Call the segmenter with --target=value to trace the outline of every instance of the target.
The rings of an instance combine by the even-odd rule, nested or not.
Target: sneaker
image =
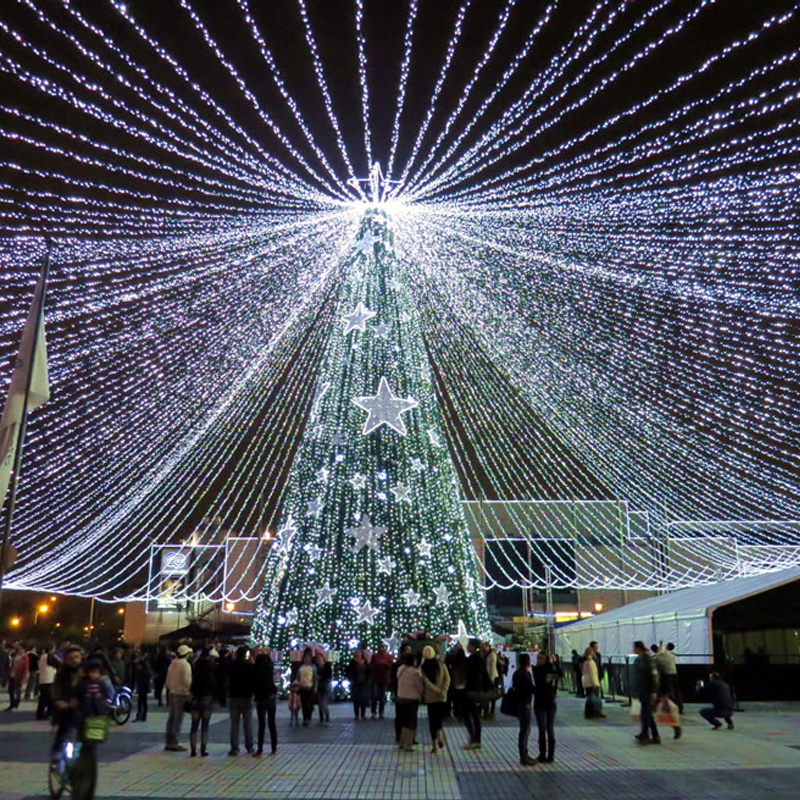
[[[467,744],[462,745],[462,750],[471,750],[476,749],[476,743],[471,742],[465,743]]]
[[[167,751],[176,752],[183,752],[188,751],[186,747],[179,744],[173,744],[171,745],[166,745],[164,749]]]
[[[376,720],[377,718],[377,714],[373,712],[371,715],[371,719],[373,720]]]
[[[656,745],[660,745],[661,741],[660,736],[654,736],[650,741],[650,743]]]
[[[675,727],[674,730],[674,739],[680,739],[682,735],[682,728],[680,727]]]
[[[712,730],[716,731],[721,729],[722,728],[722,724],[720,723],[716,723],[712,725]]]
[[[732,720],[728,722],[727,725],[728,730],[734,730],[734,723]]]
[[[238,756],[238,752],[240,751],[236,750],[233,749],[229,751],[228,754],[229,757],[233,757]]]
[[[197,752],[194,750],[193,749],[190,753],[190,757],[197,757]]]
[[[546,760],[545,758],[546,763],[553,763],[554,761],[554,756],[548,756]]]
[[[205,750],[201,750],[200,755],[202,757],[208,757],[209,753]]]
[[[527,756],[520,760],[520,765],[525,766],[533,766],[537,764],[537,759],[533,758],[529,756]]]

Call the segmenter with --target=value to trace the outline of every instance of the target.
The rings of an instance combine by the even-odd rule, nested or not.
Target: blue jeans
[[[519,751],[520,761],[525,760],[528,756],[528,741],[531,728],[531,705],[528,703],[519,706],[519,712],[518,716],[519,722]]]
[[[555,745],[554,724],[556,713],[556,705],[554,701],[551,707],[534,708],[534,712],[537,724],[539,736],[539,759],[547,758],[551,760],[554,756]]]
[[[641,708],[641,738],[648,738],[651,733],[653,739],[658,739],[659,735],[655,720],[653,713],[653,707],[651,703],[651,697],[648,692],[647,694],[640,694],[639,697]]]

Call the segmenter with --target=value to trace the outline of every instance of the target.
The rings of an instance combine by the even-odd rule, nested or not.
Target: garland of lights
[[[181,589],[189,601],[260,601],[257,637],[283,642],[305,636],[333,644],[332,622],[372,640],[418,624],[450,633],[459,619],[476,632],[485,630],[482,590],[544,587],[547,563],[553,588],[671,589],[800,564],[797,371],[798,251],[798,3],[780,11],[753,9],[747,24],[659,80],[649,80],[653,62],[675,54],[719,13],[718,4],[598,0],[576,16],[574,4],[554,0],[535,13],[515,0],[497,2],[496,22],[479,32],[478,4],[464,0],[444,26],[438,74],[429,88],[418,85],[426,4],[409,0],[397,35],[394,103],[379,103],[369,3],[354,1],[352,90],[360,94],[363,149],[346,134],[338,73],[325,63],[324,32],[306,0],[297,0],[297,20],[314,93],[295,82],[298,64],[282,64],[267,8],[236,0],[245,35],[227,51],[203,4],[174,0],[175,9],[231,93],[211,88],[122,0],[108,0],[111,15],[33,0],[18,0],[13,18],[0,10],[0,79],[18,88],[0,103],[0,304],[0,362],[11,363],[41,257],[43,230],[58,240],[46,311],[53,399],[32,416],[12,540],[20,554],[9,585],[112,599],[154,598],[162,589],[151,569],[151,547],[189,547],[196,567]],[[424,454],[385,489],[370,441],[389,439]],[[386,167],[380,192],[394,232],[363,221],[374,158]],[[365,422],[410,395],[420,404],[365,434]],[[243,548],[217,555],[229,534],[261,541],[256,557]],[[447,559],[437,556],[443,540],[421,537],[422,526],[451,525]],[[248,64],[258,64],[279,108],[249,81]],[[334,540],[347,546],[341,561],[316,553]],[[481,563],[463,542],[467,529],[479,544]],[[311,461],[325,464],[327,483],[312,476]],[[408,103],[411,96],[426,98],[416,117]],[[377,290],[392,275],[401,289]],[[447,480],[428,481],[434,463]],[[267,556],[266,534],[279,540]]]

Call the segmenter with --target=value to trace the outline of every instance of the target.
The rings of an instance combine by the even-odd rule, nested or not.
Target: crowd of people
[[[53,753],[57,752],[69,730],[88,712],[97,713],[112,700],[118,686],[132,686],[136,699],[136,723],[147,719],[149,697],[167,708],[165,750],[207,757],[209,725],[215,706],[226,709],[230,722],[230,757],[240,754],[242,733],[245,752],[257,758],[263,754],[268,730],[271,755],[277,752],[276,710],[282,677],[265,649],[231,648],[210,641],[195,649],[182,643],[174,652],[166,648],[89,647],[87,654],[67,641],[38,648],[0,642],[0,685],[8,688],[10,712],[18,708],[22,697],[37,699],[36,719],[52,719],[54,730]],[[465,726],[468,738],[464,750],[481,750],[482,723],[493,720],[498,700],[503,699],[501,710],[518,718],[520,765],[554,762],[556,698],[564,674],[557,656],[537,653],[533,664],[528,653],[519,653],[509,694],[503,698],[509,660],[487,642],[470,639],[465,650],[460,642],[444,653],[438,641],[404,641],[396,658],[382,643],[374,653],[363,643],[342,668],[343,686],[349,689],[355,721],[384,718],[388,697],[395,702],[395,741],[403,752],[414,748],[420,706],[426,706],[432,754],[446,747],[445,721],[454,718]],[[641,724],[638,744],[661,743],[657,720],[668,703],[675,707],[668,719],[678,739],[681,735],[680,715],[685,711],[678,684],[675,647],[671,644],[647,647],[640,641],[633,645],[637,655],[634,666]],[[324,651],[307,647],[292,665],[288,680],[290,724],[310,726],[317,708],[319,725],[329,725],[333,667]],[[604,719],[602,700],[604,669],[598,643],[592,642],[581,657],[573,650],[572,664],[579,696],[585,697],[585,716],[589,719]],[[733,727],[734,700],[729,685],[713,672],[708,682],[697,686],[713,703],[699,712],[714,728]],[[529,756],[528,743],[534,719],[538,730],[538,758]],[[185,716],[191,719],[188,748],[180,742]],[[258,725],[254,735],[253,714]]]

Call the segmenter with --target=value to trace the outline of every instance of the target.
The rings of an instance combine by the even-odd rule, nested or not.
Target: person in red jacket
[[[391,686],[392,680],[392,668],[395,658],[388,652],[386,643],[381,643],[377,652],[372,655],[370,666],[370,674],[372,686],[371,701],[371,718],[375,720],[379,711],[380,720],[384,718],[386,695]]]
[[[5,711],[11,711],[17,708],[20,703],[23,685],[26,683],[29,675],[29,659],[22,646],[16,645],[13,651],[8,687],[9,697],[9,706]]]

